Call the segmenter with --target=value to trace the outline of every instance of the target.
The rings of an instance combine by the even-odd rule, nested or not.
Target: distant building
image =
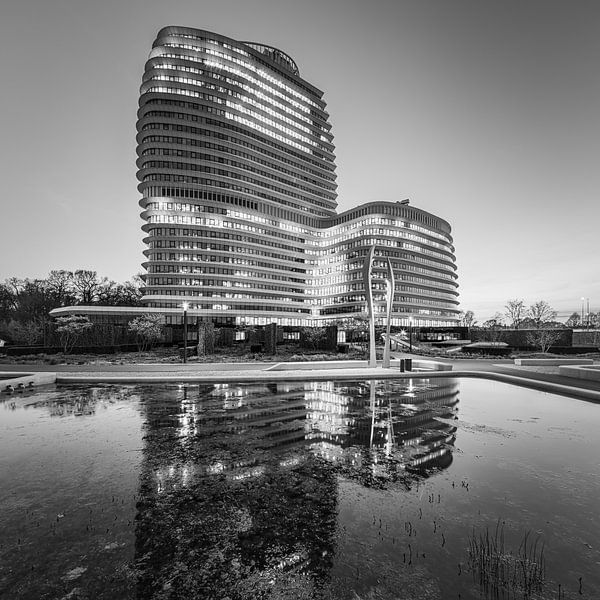
[[[211,32],[183,27],[166,27],[159,31],[145,67],[140,93],[137,127],[138,178],[146,246],[144,304],[154,312],[164,312],[168,323],[180,323],[183,303],[189,305],[188,314],[223,325],[322,325],[355,316],[366,310],[361,266],[370,247],[376,245],[380,257],[391,257],[396,279],[392,324],[404,326],[451,326],[458,324],[457,277],[451,227],[445,220],[402,202],[370,202],[337,215],[334,143],[323,93],[301,77],[295,61],[284,52],[262,44],[238,41]],[[375,276],[384,274],[384,260],[375,263]],[[376,286],[375,300],[384,296],[384,281]],[[59,312],[77,312],[74,306]]]

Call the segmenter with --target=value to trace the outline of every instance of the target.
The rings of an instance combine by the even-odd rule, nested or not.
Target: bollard
[[[404,372],[405,370],[405,359],[401,359],[400,358],[399,363],[400,372]]]
[[[406,371],[412,371],[412,360],[411,358],[407,358],[406,360],[405,358],[405,367]]]

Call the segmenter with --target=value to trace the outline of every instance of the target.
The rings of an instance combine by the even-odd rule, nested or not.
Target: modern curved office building
[[[189,304],[189,312],[220,325],[259,325],[275,322],[281,325],[320,325],[355,316],[365,311],[365,292],[362,277],[362,264],[371,246],[376,245],[375,279],[380,268],[383,279],[385,258],[390,256],[396,279],[392,323],[396,325],[451,326],[458,323],[457,279],[453,243],[448,222],[403,202],[371,202],[338,215],[333,137],[322,91],[301,78],[295,61],[282,51],[259,43],[237,41],[215,33],[183,27],[166,27],[159,32],[146,63],[140,94],[137,128],[138,175],[146,249],[145,305],[180,320],[182,302]],[[384,280],[375,285],[375,300],[384,296]]]

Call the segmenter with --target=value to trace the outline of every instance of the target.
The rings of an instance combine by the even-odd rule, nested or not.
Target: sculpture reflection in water
[[[176,400],[152,388],[145,389],[146,425],[144,454],[136,528],[136,559],[139,598],[259,598],[280,589],[289,594],[296,588],[308,598],[327,584],[336,549],[336,530],[338,477],[351,477],[369,485],[393,485],[396,480],[410,486],[410,471],[425,466],[445,467],[450,463],[454,428],[438,417],[451,417],[458,399],[457,383],[431,384],[426,380],[404,380],[398,383],[371,382],[349,383],[313,382],[243,386],[231,385],[180,387]]]
[[[451,424],[459,398],[458,382],[451,380],[430,384],[428,380],[410,380],[365,382],[349,386],[322,382],[310,384],[314,387],[309,404],[312,430],[307,437],[313,441],[312,450],[335,464],[337,471],[370,485],[384,485],[388,481],[402,480],[409,487],[415,473],[421,474],[449,466],[452,460],[451,450],[455,439],[456,428]]]
[[[375,304],[385,303],[385,322],[386,332],[384,340],[384,349],[382,367],[390,368],[390,344],[391,320],[395,287],[395,277],[390,258],[379,257],[376,263],[375,258],[376,246],[372,245],[366,256],[363,265],[363,280],[369,329],[369,352],[368,367],[376,367],[375,325],[376,313]],[[380,271],[378,277],[374,278],[374,270],[376,266],[379,271],[383,270],[383,279]],[[372,291],[379,291],[384,290],[384,294],[379,293],[375,296]]]

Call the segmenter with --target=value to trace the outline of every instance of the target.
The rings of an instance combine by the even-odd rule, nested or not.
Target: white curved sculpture
[[[390,350],[391,342],[390,337],[391,331],[391,319],[395,287],[395,280],[390,257],[386,259],[387,272],[386,285],[386,301],[387,305],[386,318],[386,332],[383,359],[383,368],[390,368]]]
[[[365,292],[369,323],[369,356],[368,367],[376,367],[375,332],[375,322],[374,307],[372,289],[372,278],[373,264],[376,246],[372,245],[363,265],[363,281]],[[395,285],[395,280],[390,258],[386,258],[386,308],[386,332],[383,361],[383,367],[390,368],[390,334],[391,318]]]

